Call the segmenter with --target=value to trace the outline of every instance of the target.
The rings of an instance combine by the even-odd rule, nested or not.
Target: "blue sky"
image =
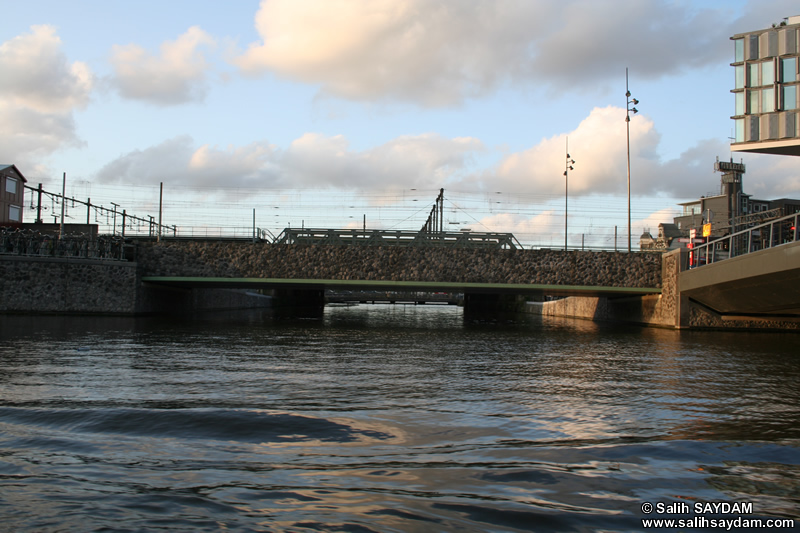
[[[732,34],[763,28],[800,12],[793,1],[489,0],[311,0],[122,2],[30,0],[6,5],[0,39],[0,112],[5,126],[0,134],[0,163],[15,163],[31,184],[60,191],[62,172],[68,173],[68,196],[118,203],[139,216],[154,215],[160,182],[165,186],[165,222],[186,227],[249,226],[255,208],[259,226],[276,233],[285,226],[362,227],[413,229],[421,227],[440,188],[445,188],[447,230],[513,231],[523,243],[538,246],[564,245],[565,142],[576,162],[569,176],[569,245],[611,246],[615,228],[623,235],[627,230],[625,114],[625,68],[640,111],[631,121],[632,229],[633,237],[674,217],[677,203],[718,191],[720,177],[712,172],[715,158],[729,159],[733,106]],[[800,163],[795,158],[733,154],[746,163],[745,190],[759,198],[800,197]]]

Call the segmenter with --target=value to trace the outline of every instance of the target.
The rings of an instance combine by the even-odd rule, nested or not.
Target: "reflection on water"
[[[680,332],[531,317],[465,321],[458,307],[363,305],[327,308],[322,320],[273,321],[268,314],[226,313],[184,319],[3,316],[0,325],[0,512],[9,530],[61,531],[90,530],[395,531],[640,530],[642,501],[753,501],[758,516],[795,517],[800,501],[800,423],[800,338],[793,334]]]

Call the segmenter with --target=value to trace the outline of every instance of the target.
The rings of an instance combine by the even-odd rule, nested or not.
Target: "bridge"
[[[689,253],[689,263],[680,275],[680,290],[683,295],[704,306],[720,317],[767,316],[795,319],[800,316],[800,229],[800,212],[754,226],[692,249]]]
[[[227,289],[253,289],[272,292],[276,297],[276,306],[288,301],[291,308],[316,308],[313,312],[320,312],[327,301],[387,301],[393,303],[399,301],[428,302],[437,301],[462,302],[467,313],[502,311],[518,311],[527,298],[542,300],[546,297],[564,297],[568,296],[618,298],[660,294],[662,289],[643,287],[617,287],[506,283],[427,282],[417,281],[357,280],[313,279],[245,278],[224,278],[144,276],[141,281],[147,285],[186,290]],[[331,293],[339,293],[336,298],[325,297]]]
[[[470,310],[500,308],[513,311],[526,299],[543,299],[547,296],[577,295],[614,298],[660,293],[660,254],[628,254],[539,250],[505,249],[499,246],[467,246],[445,245],[426,247],[410,245],[392,246],[252,243],[184,242],[140,243],[137,249],[137,259],[145,286],[187,291],[210,289],[255,289],[273,291],[280,306],[281,300],[299,302],[305,306],[322,307],[325,291],[359,291],[403,293],[412,292],[462,294],[465,307]]]
[[[391,245],[368,236],[369,232],[301,230],[283,242],[221,241],[169,239],[128,242],[113,241],[109,247],[66,245],[61,241],[36,242],[5,238],[0,257],[0,312],[67,312],[133,314],[214,307],[208,294],[235,294],[240,289],[271,291],[278,305],[288,302],[322,309],[325,291],[353,291],[463,294],[465,308],[515,310],[605,320],[620,320],[670,327],[747,327],[800,328],[800,296],[797,281],[800,277],[800,252],[796,215],[747,229],[695,249],[660,253],[635,253],[529,250],[506,246],[503,238],[481,236],[473,244],[444,239],[434,246],[419,246],[419,240],[397,239],[403,244]],[[331,236],[335,243],[314,242]],[[232,298],[228,306],[238,305]]]

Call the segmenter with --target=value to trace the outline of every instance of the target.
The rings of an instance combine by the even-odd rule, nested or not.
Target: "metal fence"
[[[697,245],[689,251],[689,268],[693,268],[785,244],[800,240],[798,225],[800,213],[795,214],[784,217],[740,231],[704,244]]]
[[[438,232],[386,230],[328,229],[286,228],[273,242],[280,244],[319,244],[342,245],[383,246],[446,247],[510,249],[523,248],[512,233],[448,232]]]
[[[26,229],[0,229],[0,254],[34,257],[48,257],[92,259],[126,261],[124,239],[119,236],[103,235],[95,237],[81,234],[73,234],[62,236],[54,235]]]

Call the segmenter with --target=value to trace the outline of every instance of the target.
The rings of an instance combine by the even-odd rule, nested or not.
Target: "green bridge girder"
[[[622,297],[661,294],[661,288],[604,287],[596,286],[489,283],[402,281],[313,279],[193,277],[144,276],[141,282],[170,287],[192,289],[213,288],[238,289],[242,288],[261,289],[350,290],[373,290],[466,293],[537,295],[566,296],[591,296]]]

